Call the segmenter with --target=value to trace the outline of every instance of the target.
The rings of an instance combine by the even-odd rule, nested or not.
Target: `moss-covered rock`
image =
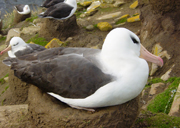
[[[133,22],[140,21],[140,15],[135,15],[137,16],[134,16],[130,18],[127,19],[127,22]]]
[[[133,9],[137,8],[138,4],[138,0],[137,0],[132,4],[131,4],[129,8]]]
[[[52,39],[45,47],[46,48],[51,48],[60,47],[63,43],[63,42],[56,38]]]
[[[97,24],[97,27],[102,31],[108,31],[112,29],[112,25],[111,25],[107,22],[101,22]]]

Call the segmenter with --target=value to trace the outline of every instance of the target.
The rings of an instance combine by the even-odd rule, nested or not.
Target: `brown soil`
[[[138,102],[139,104],[139,97],[136,98],[131,101],[121,105],[115,106],[98,109],[97,108],[95,112],[91,112],[83,110],[74,109],[59,101],[52,97],[51,97],[46,93],[42,91],[38,88],[32,85],[29,90],[28,98],[29,104],[29,112],[30,120],[34,127],[39,127],[37,128],[44,127],[59,128],[63,127],[70,128],[74,127],[82,128],[86,127],[87,128],[101,128],[99,127],[108,128],[112,127],[114,128],[118,128],[120,127],[127,128],[131,127],[136,118],[139,113],[138,108],[139,110]]]

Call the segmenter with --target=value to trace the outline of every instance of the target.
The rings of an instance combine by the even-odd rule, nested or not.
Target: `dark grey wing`
[[[11,67],[14,71],[15,75],[22,80],[28,83],[30,83],[40,88],[45,91],[50,92],[52,92],[60,95],[64,97],[73,98],[84,98],[92,94],[99,88],[108,83],[112,80],[111,76],[107,74],[105,74],[97,67],[92,63],[85,58],[79,55],[74,54],[70,55],[63,55],[52,59],[48,59],[41,61],[37,60],[33,61],[25,61],[12,58],[16,61],[13,61]]]
[[[14,6],[16,10],[17,8],[17,11],[22,12],[23,12],[24,5],[21,4]]]
[[[70,13],[72,11],[73,7],[64,3],[59,3],[55,5],[48,8],[43,15],[45,17],[50,16],[56,18],[60,18],[67,17]]]
[[[47,5],[46,7],[48,8],[55,5],[56,4],[63,2],[65,1],[63,0],[51,0]]]
[[[28,44],[27,48],[23,50],[18,50],[20,51],[15,52],[16,57],[24,56],[25,55],[29,54],[34,53],[45,50],[45,49],[47,49],[42,46],[35,44]]]
[[[52,1],[53,0],[45,0],[41,6],[42,7],[48,8],[47,7],[48,3]]]
[[[23,56],[18,56],[18,59],[31,61],[34,60],[38,60],[36,59],[43,61],[41,60],[45,60],[50,58],[52,58],[50,59],[55,58],[60,55],[75,54],[83,55],[83,57],[88,58],[90,58],[94,56],[100,52],[102,50],[98,49],[85,48],[81,48],[75,47],[77,48],[71,48],[59,47],[57,48],[46,49],[44,50],[36,53],[28,54],[27,54]]]
[[[32,43],[28,44],[28,46],[29,46],[34,50],[32,51],[37,52],[45,50],[46,48],[43,46],[35,44],[30,44]]]

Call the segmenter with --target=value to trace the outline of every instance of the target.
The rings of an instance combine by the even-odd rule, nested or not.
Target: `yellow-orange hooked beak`
[[[11,50],[11,46],[10,44],[7,48],[0,52],[0,55],[4,54],[3,53],[8,51]]]
[[[148,51],[147,50],[142,44],[141,46],[140,53],[140,57],[146,60],[147,61],[157,64],[157,65],[162,67],[163,66],[163,62],[162,58],[161,58],[158,56],[156,56],[152,54]]]

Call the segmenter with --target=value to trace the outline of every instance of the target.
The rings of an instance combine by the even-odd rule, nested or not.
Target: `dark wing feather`
[[[51,16],[55,18],[60,18],[67,17],[70,13],[73,8],[72,6],[68,5],[65,3],[59,3],[55,5],[48,8],[43,15],[44,17]]]
[[[24,5],[20,4],[18,5],[16,5],[15,8],[16,9],[18,10],[16,11],[23,12]]]
[[[14,71],[15,75],[22,80],[29,83],[33,84],[47,92],[53,92],[60,95],[64,97],[73,98],[84,98],[92,94],[99,88],[108,83],[112,80],[111,76],[103,73],[101,70],[88,60],[85,58],[79,55],[74,54],[64,55],[56,57],[57,58],[43,60],[41,61],[37,60],[31,61],[27,61],[15,59],[14,64],[13,62],[11,66]]]
[[[49,8],[47,6],[50,1],[51,3],[51,0],[45,0],[41,6],[42,7]]]
[[[73,53],[83,55],[84,57],[90,60],[92,58],[93,58],[94,55],[100,52],[100,49],[96,49],[84,48],[77,48],[79,47],[73,48],[69,48],[59,47],[57,48],[53,48],[44,50],[34,54],[30,54],[26,55],[19,57],[21,56],[17,57],[22,60],[26,60],[30,61],[35,60],[37,59],[43,61],[41,60],[45,60],[50,58],[52,58],[50,59],[55,58],[60,55],[75,54]]]
[[[48,8],[55,5],[56,4],[63,2],[65,1],[63,0],[52,0],[45,6]]]

